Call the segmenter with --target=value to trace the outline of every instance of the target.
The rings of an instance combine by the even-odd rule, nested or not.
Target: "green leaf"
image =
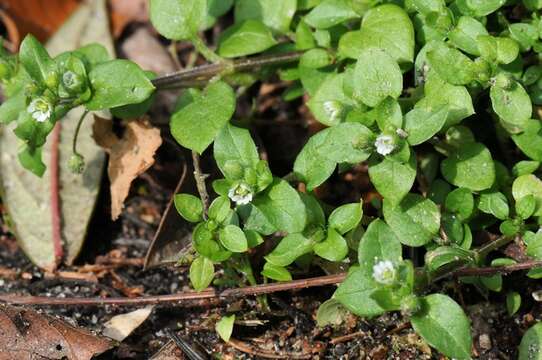
[[[535,216],[542,216],[542,181],[534,175],[530,174],[521,176],[514,180],[512,187],[512,193],[515,200],[518,201],[526,196],[531,195],[533,196],[536,202],[536,207],[533,214]]]
[[[322,208],[318,200],[314,196],[304,193],[299,193],[304,204],[306,209],[307,215],[307,225],[325,226],[326,221],[324,213]]]
[[[359,263],[363,268],[372,270],[375,263],[385,260],[389,260],[395,263],[399,262],[402,258],[402,247],[399,240],[388,224],[387,224],[382,220],[376,218],[368,227],[360,242],[358,250],[358,259]]]
[[[206,20],[207,10],[207,1],[203,0],[151,0],[150,5],[150,18],[153,25],[161,35],[169,39],[176,40],[186,40],[190,39],[196,35],[198,30],[203,26]]]
[[[268,262],[266,262],[261,273],[264,276],[277,281],[291,281],[292,277],[289,271],[284,267],[278,266]]]
[[[403,88],[403,79],[401,71],[396,61],[384,51],[377,48],[369,48],[363,50],[358,58],[354,73],[354,97],[369,106],[374,107],[387,97],[397,98],[401,95]]]
[[[537,29],[534,25],[526,23],[516,23],[509,25],[508,29],[510,33],[511,38],[515,40],[519,43],[521,51],[524,52],[529,50],[535,43],[538,39],[539,35]]]
[[[296,11],[297,4],[297,0],[237,0],[235,6],[235,22],[241,22],[245,20],[258,20],[278,33],[287,33],[290,28],[290,24]]]
[[[425,266],[429,272],[434,272],[442,267],[451,263],[455,263],[468,264],[474,262],[474,253],[457,246],[440,246],[433,250],[429,251],[425,254]]]
[[[413,25],[407,13],[399,6],[392,4],[385,4],[373,8],[365,14],[361,25],[360,38],[361,42],[358,46],[362,49],[375,48],[379,48],[387,52],[397,63],[407,65],[412,63],[414,59],[414,50],[415,42]]]
[[[412,155],[408,163],[402,163],[386,157],[379,162],[371,162],[369,166],[369,176],[371,181],[379,193],[391,204],[398,204],[409,192],[415,180],[416,174],[416,157]]]
[[[455,28],[450,32],[449,37],[452,44],[469,54],[479,56],[480,52],[478,48],[477,41],[478,36],[485,35],[489,35],[489,34],[484,25],[474,18],[467,16],[461,16],[459,19]]]
[[[192,263],[190,267],[189,275],[191,283],[193,287],[196,291],[201,291],[205,289],[209,286],[212,281],[214,277],[214,266],[212,261],[204,257],[198,256]]]
[[[447,120],[448,112],[448,106],[443,106],[432,111],[428,111],[422,108],[415,108],[405,115],[405,122],[404,129],[408,134],[407,142],[412,146],[421,144],[432,137],[441,130]]]
[[[216,323],[215,328],[216,331],[223,341],[228,342],[229,342],[231,335],[232,334],[235,321],[235,314],[230,315],[222,317],[220,321]]]
[[[316,46],[315,40],[312,32],[310,28],[302,19],[297,26],[295,35],[296,45],[296,50],[305,50],[313,48]]]
[[[287,182],[276,177],[273,182],[264,192],[260,194],[253,200],[252,205],[258,209],[268,222],[274,226],[277,230],[284,231],[291,233],[301,232],[305,228],[306,220],[306,212],[304,204],[296,190],[291,187]]]
[[[204,24],[200,26],[200,30],[206,30],[212,27],[216,22],[219,17],[225,15],[231,8],[233,6],[234,0],[207,0],[207,10],[205,19]]]
[[[444,81],[435,74],[432,74],[424,85],[424,97],[416,103],[415,108],[422,108],[430,112],[443,106],[447,106],[448,110],[446,122],[444,128],[458,124],[464,119],[475,113],[471,97],[468,91],[464,86],[453,85]]]
[[[348,312],[336,299],[332,298],[322,303],[319,307],[316,316],[317,325],[320,327],[331,326],[338,326],[345,322],[348,316]]]
[[[395,206],[391,205],[388,201],[384,200],[384,215],[385,219],[399,239],[400,242],[406,245],[415,247],[424,245],[430,242],[440,229],[440,212],[437,206],[430,200],[416,194],[408,194],[399,205]]]
[[[173,114],[170,126],[173,137],[183,146],[196,151],[201,154],[213,141],[223,127],[227,124],[234,112],[236,103],[235,96],[232,88],[224,82],[218,81],[208,85],[203,95],[195,98],[192,102],[183,107]]]
[[[441,170],[443,175],[446,180],[456,186],[466,188],[476,192],[490,188],[495,183],[495,168],[493,160],[489,151],[483,144],[477,143],[468,143],[455,151],[446,159],[441,162]]]
[[[319,48],[315,48],[307,51],[302,55],[300,59],[299,66],[309,68],[322,68],[331,64],[332,58],[330,54],[324,49]]]
[[[514,142],[523,153],[533,160],[542,161],[542,146],[539,145],[542,144],[542,124],[540,120],[532,120],[527,120],[527,121],[524,127],[524,131],[522,133],[511,135]]]
[[[85,104],[87,110],[95,110],[106,109],[123,105],[140,103],[144,101],[154,92],[155,88],[142,70],[133,62],[126,60],[112,60],[99,64],[93,68],[89,74],[89,78],[93,91],[93,95],[90,101]]]
[[[41,85],[45,85],[44,82],[56,69],[54,69],[54,63],[46,50],[43,46],[33,35],[28,34],[21,43],[19,51],[19,60],[30,77]]]
[[[305,254],[309,253],[313,250],[314,242],[300,233],[294,233],[288,235],[282,239],[275,249],[265,257],[266,260],[274,265],[283,267],[291,264],[298,258]]]
[[[509,209],[508,202],[505,195],[499,192],[483,192],[480,196],[478,207],[481,211],[485,213],[490,214],[501,220],[507,219],[509,215]]]
[[[536,208],[536,201],[533,195],[528,195],[523,197],[516,201],[515,207],[517,215],[522,219],[525,220],[532,216]]]
[[[242,229],[237,226],[233,225],[228,225],[220,230],[219,235],[219,239],[222,245],[227,249],[232,252],[239,253],[245,252],[248,248],[247,239]]]
[[[514,82],[510,89],[505,89],[495,85],[491,87],[490,92],[492,107],[496,114],[506,123],[520,130],[524,129],[532,115],[532,106],[530,98],[526,91],[518,82]]]
[[[330,215],[328,221],[328,226],[336,230],[341,234],[344,234],[349,231],[353,229],[358,225],[361,220],[363,213],[363,203],[361,200],[359,203],[355,203],[347,204],[341,206],[335,209]]]
[[[460,219],[464,221],[471,217],[473,213],[474,209],[474,198],[472,193],[469,189],[463,188],[457,188],[451,192],[446,196],[445,205],[446,209],[450,212],[457,214]]]
[[[422,298],[422,311],[411,316],[411,323],[415,331],[426,341],[432,346],[445,355],[457,359],[471,359],[471,355],[472,339],[469,320],[459,305],[447,296],[439,294],[433,294]]]
[[[386,311],[371,297],[372,295],[378,287],[371,274],[372,269],[368,270],[364,267],[352,267],[349,272],[346,278],[339,286],[332,297],[337,300],[351,312],[359,316],[368,318],[378,316]]]
[[[469,58],[458,50],[450,47],[444,43],[439,42],[434,44],[432,48],[426,54],[430,67],[444,80],[454,85],[464,85],[476,80],[476,70],[474,62]]]
[[[0,107],[0,124],[7,124],[17,119],[20,112],[26,110],[27,106],[26,100],[26,96],[24,90],[21,90],[3,102]]]
[[[506,0],[456,0],[457,5],[461,10],[465,14],[476,17],[481,17],[489,15],[497,10],[506,3]]]
[[[363,48],[362,45],[362,32],[359,30],[353,30],[345,33],[339,40],[337,52],[339,58],[356,59],[359,57]]]
[[[350,0],[325,0],[324,1],[311,10],[305,18],[305,22],[311,26],[318,29],[326,29],[348,20],[358,18],[359,16],[352,8]]]
[[[174,201],[175,207],[181,216],[188,221],[193,222],[198,222],[203,220],[203,205],[201,199],[193,195],[189,194],[175,194]]]
[[[519,346],[519,360],[542,360],[542,323],[539,322],[527,330],[524,335]]]
[[[46,166],[42,160],[42,147],[32,148],[28,146],[24,146],[19,152],[17,157],[21,165],[35,175],[39,177],[42,177],[46,170]]]
[[[336,262],[340,261],[344,259],[348,253],[348,246],[346,241],[339,232],[332,228],[329,228],[327,232],[327,236],[325,240],[314,245],[314,252],[319,256],[327,260]]]
[[[517,292],[514,291],[512,292],[507,293],[506,298],[506,307],[509,315],[511,316],[515,314],[519,309],[521,305],[521,295]]]
[[[323,130],[311,137],[300,153],[298,155],[294,164],[294,172],[298,178],[306,183],[308,189],[311,190],[323,183],[333,172],[338,163],[357,163],[365,160],[370,156],[373,142],[373,133],[366,127],[357,123],[342,123],[335,126]]]
[[[246,168],[255,168],[259,161],[259,156],[256,147],[248,130],[240,128],[228,124],[217,134],[214,144],[214,157],[219,168],[226,178],[236,180],[240,178],[232,169],[233,165],[240,166],[242,170]]]
[[[208,217],[214,220],[219,223],[223,223],[231,215],[231,211],[230,202],[229,198],[225,196],[219,196],[214,200],[209,207],[208,212]]]
[[[192,235],[192,239],[194,247],[198,253],[211,260],[217,262],[221,262],[231,257],[232,253],[226,250],[224,247],[214,240],[215,238],[215,234],[207,228],[208,224],[204,222],[200,222],[202,223],[197,224],[193,231]]]
[[[355,103],[345,94],[343,90],[345,75],[342,73],[327,77],[320,86],[313,97],[308,101],[307,105],[318,121],[327,126],[333,126],[343,122],[348,112],[348,110],[355,106]]]
[[[269,29],[262,22],[255,20],[247,20],[232,26],[224,31],[220,37],[218,51],[219,55],[228,58],[239,57],[254,54],[265,51],[277,43]]]
[[[138,118],[142,116],[147,113],[153,104],[155,97],[156,93],[151,94],[144,102],[133,104],[124,105],[119,107],[111,108],[110,111],[113,116],[123,119],[131,119]],[[145,71],[145,74],[149,80],[156,78],[156,76],[153,72]]]

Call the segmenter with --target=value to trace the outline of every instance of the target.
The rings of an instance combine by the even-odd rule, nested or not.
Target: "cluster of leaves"
[[[196,223],[191,240],[197,255],[190,268],[190,280],[197,291],[205,288],[214,280],[215,264],[221,264],[225,274],[214,283],[238,283],[243,278],[254,284],[257,280],[250,260],[255,248],[265,248],[265,262],[260,272],[264,279],[291,280],[291,270],[332,263],[351,264],[347,278],[319,311],[319,319],[331,319],[330,313],[345,308],[362,317],[373,317],[388,311],[402,311],[422,338],[446,355],[458,359],[470,359],[472,341],[469,321],[459,304],[445,294],[425,294],[425,284],[460,266],[498,266],[514,264],[511,258],[488,258],[488,248],[473,248],[473,232],[488,230],[502,233],[497,243],[523,242],[528,256],[542,260],[542,180],[537,176],[542,158],[542,123],[533,114],[533,105],[542,105],[542,67],[538,62],[542,46],[542,21],[536,11],[542,9],[541,0],[151,0],[151,20],[160,34],[171,40],[191,40],[198,51],[209,60],[223,63],[225,71],[202,90],[190,89],[181,94],[171,118],[171,134],[184,147],[201,154],[213,144],[213,156],[224,178],[213,181],[212,187],[217,195],[208,209],[200,198],[190,194],[178,194],[175,199],[176,210],[188,221]],[[17,120],[16,135],[25,140],[20,162],[39,175],[44,167],[38,164],[39,150],[55,122],[69,109],[82,103],[90,110],[110,108],[118,116],[146,111],[152,100],[152,76],[126,60],[109,60],[100,47],[90,46],[51,58],[33,37],[26,38],[17,57],[3,56],[0,71],[10,98],[0,109],[1,121]],[[307,192],[299,192],[285,179],[274,177],[266,161],[261,159],[248,130],[230,124],[237,105],[233,85],[247,85],[274,72],[291,85],[283,95],[287,102],[308,94],[308,108],[325,129],[312,136],[297,156],[289,180],[305,183]],[[332,208],[315,198],[313,191],[337,171],[344,172],[364,161],[368,166],[368,177],[382,198],[365,205],[378,216],[363,216],[363,201]],[[231,75],[231,58],[263,53],[270,56],[293,51],[304,51],[298,63],[265,69],[246,78]],[[234,23],[221,34],[216,54],[207,47],[197,33],[212,26],[218,18],[233,9]],[[527,332],[520,348],[520,358],[539,358],[542,339],[538,324]],[[485,293],[504,289],[501,275],[464,277],[459,280]],[[424,264],[418,268],[402,256],[405,249],[423,248]],[[519,309],[522,299],[516,291],[507,293],[507,306],[511,315]],[[44,101],[52,109],[45,122],[36,113],[34,100]],[[219,332],[229,338],[234,317],[229,317],[219,324]],[[542,271],[532,270],[526,276],[542,278]]]
[[[117,109],[121,114],[129,104],[139,104],[148,98],[154,91],[154,87],[148,78],[153,76],[144,72],[135,64],[126,60],[111,60],[107,50],[99,44],[91,44],[72,51],[62,53],[52,58],[44,47],[32,35],[28,35],[21,44],[18,56],[11,56],[5,53],[0,54],[0,76],[6,95],[10,98],[0,106],[0,124],[16,123],[14,134],[23,141],[18,157],[22,166],[39,176],[43,175],[46,167],[42,160],[42,148],[46,142],[48,134],[52,131],[57,121],[73,108],[83,104],[88,111],[111,109],[114,114]],[[82,159],[74,158],[73,169],[80,169]]]

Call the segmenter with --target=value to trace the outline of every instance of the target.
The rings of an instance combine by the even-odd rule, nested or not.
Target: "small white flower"
[[[390,285],[394,283],[396,276],[396,270],[393,263],[388,260],[383,260],[385,261],[380,261],[373,266],[373,278],[379,283],[385,285]]]
[[[377,137],[375,143],[376,151],[380,154],[384,156],[389,154],[394,151],[395,147],[394,138],[390,135],[386,135],[382,134]]]
[[[51,116],[52,112],[52,105],[45,98],[39,97],[31,102],[28,107],[27,110],[36,121],[40,122],[44,122],[48,120]]]
[[[228,194],[229,198],[233,201],[238,205],[244,205],[249,203],[253,200],[253,195],[252,191],[250,187],[244,183],[240,183],[229,189]]]
[[[325,111],[329,116],[332,121],[335,121],[339,119],[343,113],[344,107],[339,101],[331,100],[323,103],[323,107]]]

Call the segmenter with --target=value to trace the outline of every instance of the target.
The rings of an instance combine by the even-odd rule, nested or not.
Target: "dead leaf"
[[[124,202],[129,193],[130,186],[133,180],[148,169],[154,162],[154,154],[161,144],[162,140],[159,129],[152,127],[146,118],[142,118],[127,122],[123,137],[119,139],[112,130],[112,121],[95,116],[95,121],[93,127],[93,136],[97,144],[103,148],[110,156],[108,168],[108,173],[111,185],[110,187],[111,195],[111,215],[113,220],[116,220],[121,214]]]
[[[20,140],[11,133],[16,123],[0,128],[0,192],[11,220],[12,230],[16,235],[19,244],[31,261],[43,268],[50,268],[55,262],[52,238],[52,228],[50,198],[50,172],[49,168],[41,179],[21,167],[17,158]],[[92,124],[88,119],[83,123],[79,135],[78,145],[79,151],[85,157],[86,167],[83,175],[75,175],[68,169],[68,160],[72,153],[72,142],[75,128],[84,109],[80,107],[72,110],[61,121],[61,132],[59,148],[59,183],[62,223],[62,233],[67,263],[71,264],[81,250],[99,190],[105,161],[105,154],[94,142],[91,136]],[[113,57],[114,52],[112,40],[110,35],[105,0],[91,0],[83,3],[48,42],[47,48],[53,56],[89,43],[98,42],[105,46]],[[50,137],[42,152],[45,164],[50,164],[51,140]],[[17,4],[27,2],[17,0]],[[42,1],[42,5],[50,2]]]
[[[147,319],[152,312],[154,306],[151,305],[131,312],[115,316],[103,325],[105,326],[102,334],[114,340],[121,342],[127,337]]]
[[[110,0],[111,19],[113,34],[115,38],[118,38],[122,33],[127,24],[134,22],[149,22],[149,7],[148,0]]]
[[[100,354],[113,347],[113,343],[109,340],[95,335],[83,329],[74,327],[59,319],[39,313],[33,310],[0,304],[0,337],[1,359],[9,359],[26,360],[43,358],[48,359],[62,359],[81,360],[90,359],[95,355]]]
[[[151,32],[146,26],[138,29],[125,40],[122,45],[122,51],[126,57],[136,63],[142,68],[160,74],[173,72],[176,68],[175,64],[167,50]]]
[[[21,38],[30,33],[34,34],[37,38],[43,41],[47,40],[65,21],[68,16],[79,7],[80,0],[49,0],[45,1],[41,0],[2,0],[0,5],[13,20],[17,26],[17,30]]]

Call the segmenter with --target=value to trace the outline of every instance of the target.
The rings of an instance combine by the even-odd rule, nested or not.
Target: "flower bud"
[[[397,275],[397,272],[395,266],[392,261],[388,260],[383,260],[385,261],[380,261],[376,263],[373,267],[373,277],[376,282],[383,285],[391,285],[395,283]]]
[[[381,155],[385,156],[393,152],[396,148],[396,142],[394,136],[386,134],[380,134],[376,139],[374,145],[375,147],[377,152]]]
[[[245,183],[242,182],[235,185],[229,189],[228,193],[228,197],[238,205],[245,205],[251,202],[253,197],[253,193],[251,188]]]
[[[421,310],[422,306],[420,299],[416,296],[412,294],[408,296],[407,296],[401,300],[401,311],[403,315],[410,316],[414,314],[415,314]]]
[[[82,174],[85,168],[85,162],[83,157],[79,154],[72,154],[68,162],[68,166],[71,172],[75,174]]]
[[[68,93],[73,94],[79,93],[85,91],[85,83],[83,77],[71,71],[66,71],[62,76],[62,84]]]
[[[50,89],[55,89],[58,87],[59,83],[59,77],[57,72],[53,70],[48,73],[45,78],[45,85]]]

